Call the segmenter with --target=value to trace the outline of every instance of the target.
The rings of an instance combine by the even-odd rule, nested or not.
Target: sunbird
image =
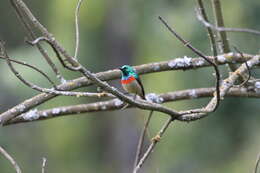
[[[128,65],[124,65],[120,68],[122,76],[121,77],[121,83],[123,88],[126,92],[135,94],[135,96],[137,95],[141,97],[141,98],[145,100],[145,93],[144,88],[140,79],[135,69],[132,67]]]

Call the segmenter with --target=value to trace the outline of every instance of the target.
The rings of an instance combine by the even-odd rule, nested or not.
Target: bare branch
[[[222,83],[220,87],[220,97],[223,98],[232,86],[234,86],[235,81],[237,81],[240,76],[247,72],[247,70],[260,63],[260,56],[255,56],[255,57],[248,61],[247,64],[243,64],[234,72],[226,79],[222,81]],[[187,121],[192,121],[203,118],[206,116],[207,116],[208,110],[209,112],[216,103],[216,96],[214,96],[209,103],[204,109],[196,109],[180,112],[183,115],[179,117],[178,116],[178,120]]]
[[[72,66],[76,68],[77,66],[78,68],[79,64],[76,59],[75,59],[67,53],[67,51],[62,47],[60,45],[55,39],[52,34],[48,32],[48,31],[37,19],[32,13],[30,10],[22,0],[11,0],[16,6],[28,19],[33,25],[36,28],[50,41],[57,51],[57,52],[61,53]]]
[[[141,158],[141,153],[144,141],[145,135],[147,131],[148,126],[152,117],[153,111],[150,111],[150,112],[146,120],[141,134],[139,138],[137,149],[137,150],[134,163],[134,170],[135,168],[136,167],[138,163],[140,158]]]
[[[142,166],[143,164],[147,159],[153,150],[156,145],[161,139],[163,135],[173,120],[172,118],[169,118],[165,123],[161,129],[158,133],[152,140],[152,142],[146,151],[143,156],[138,163],[133,172],[133,173],[137,173]]]
[[[217,28],[218,27],[224,27],[224,21],[222,11],[221,4],[220,0],[211,0],[212,2],[213,9],[215,16],[215,20]],[[219,45],[220,51],[221,53],[225,53],[230,52],[229,42],[228,41],[227,36],[225,31],[219,31],[218,34],[219,38],[221,42],[220,47]],[[235,70],[234,68],[233,71]]]
[[[9,58],[10,61],[13,62],[14,62],[21,65],[26,66],[38,72],[42,75],[51,83],[54,88],[56,88],[56,86],[54,82],[49,78],[47,74],[46,74],[42,71],[36,67],[32,65],[28,64],[25,62],[19,61],[12,59]],[[6,59],[6,58],[5,56],[1,56],[0,54],[0,59]],[[0,44],[2,44],[1,42]]]
[[[123,102],[118,99],[112,99],[112,100],[86,104],[82,104],[69,106],[56,107],[51,109],[43,110],[39,110],[35,109],[28,112],[20,115],[5,124],[6,125],[19,123],[50,119],[50,118],[54,118],[62,116],[77,114],[94,112],[103,111],[107,111],[120,110],[124,106]],[[214,92],[214,88],[200,88],[196,89],[193,89],[170,92],[162,94],[157,95],[153,93],[146,95],[152,101],[160,103],[164,103],[172,101],[188,100],[208,97],[212,97]],[[260,98],[260,93],[255,91],[249,91],[245,88],[239,88],[235,87],[237,88],[232,88],[226,93],[226,97],[237,97],[256,98]],[[183,121],[191,121],[184,116],[177,119]],[[20,106],[20,107],[16,109],[21,109],[24,107]],[[132,106],[128,106],[127,108],[132,108]]]
[[[224,21],[222,11],[221,4],[220,0],[211,0],[213,8],[213,9],[215,16],[215,22],[217,27],[224,27]],[[228,39],[225,31],[220,31],[218,32],[217,33],[218,39],[217,43],[219,43],[219,45],[218,45],[220,53],[225,53],[230,52],[230,49]],[[237,68],[237,66],[233,64],[228,64],[229,67],[232,72],[236,70]]]
[[[235,28],[219,27],[215,26],[208,22],[203,16],[201,16],[203,15],[197,12],[197,18],[205,27],[210,28],[217,31],[235,32],[241,32],[245,33],[254,34],[259,36],[260,35],[260,31],[252,29],[246,28]]]
[[[17,6],[14,2],[15,1],[11,0],[11,3],[13,7],[14,8],[18,18],[23,25],[25,29],[26,30],[27,30],[29,38],[33,40],[34,39],[36,39],[36,35],[33,30],[31,26],[26,19],[26,18],[23,13]],[[40,52],[48,64],[54,72],[57,78],[60,79],[60,80],[62,84],[65,80],[62,76],[55,64],[52,61],[48,55],[46,51],[46,50],[43,49],[40,44],[36,44],[37,47]]]
[[[59,52],[55,47],[55,46],[51,40],[50,40],[46,37],[38,37],[38,38],[32,41],[30,41],[26,40],[27,43],[33,46],[39,44],[39,42],[44,41],[50,45],[55,53],[58,59],[63,66],[63,67],[73,71],[77,71],[78,69],[72,66],[67,65],[63,59],[62,58]]]
[[[216,93],[217,99],[216,103],[211,111],[215,111],[219,104],[220,100],[220,91],[219,87],[220,83],[220,75],[218,67],[216,63],[211,61],[211,60],[206,57],[202,52],[195,48],[188,42],[185,40],[180,36],[168,25],[166,21],[159,16],[159,20],[164,24],[171,33],[187,47],[190,49],[199,56],[201,57],[214,67],[214,68],[216,75]]]
[[[256,160],[256,165],[255,166],[254,173],[257,173],[259,169],[258,170],[260,163],[260,153],[259,153]]]
[[[210,66],[203,58],[191,58],[186,57],[182,58],[177,58],[167,61],[158,62],[154,63],[140,65],[135,67],[137,70],[138,74],[145,74],[173,70],[183,70],[200,68]],[[0,115],[0,121],[3,125],[7,120],[20,114],[26,112],[31,109],[38,105],[43,103],[57,96],[58,95],[52,94],[42,93],[38,95],[26,100],[10,109]],[[92,81],[84,77],[81,77],[67,82],[63,84],[57,86],[57,90],[67,91],[79,88],[88,86],[93,85]],[[243,59],[239,54],[230,53],[217,56],[217,64],[224,64],[230,62],[237,63],[241,63],[251,59],[254,55],[245,54]],[[120,78],[120,74],[119,70],[108,70],[110,71],[100,72],[95,74],[100,80],[107,81]],[[214,60],[214,56],[207,56],[208,59]]]
[[[45,173],[45,168],[47,159],[44,157],[42,159],[42,173]]]
[[[19,166],[16,162],[12,157],[13,156],[9,155],[0,145],[0,152],[12,165],[16,171],[16,173],[21,173],[21,170]]]
[[[80,7],[83,0],[78,0],[77,6],[75,12],[75,49],[74,58],[77,59],[79,47],[79,40],[80,42],[79,37],[80,39],[79,34],[79,24],[78,22]]]
[[[217,56],[217,49],[216,45],[215,36],[213,32],[210,27],[206,27],[207,29],[208,34],[211,46],[211,50],[212,50],[214,56]],[[202,20],[208,21],[208,18],[204,7],[203,2],[202,0],[197,0],[197,1],[199,8],[200,9],[195,9],[197,12],[197,14],[201,14],[200,17],[204,19]]]
[[[0,56],[7,61],[7,63],[11,70],[20,81],[29,87],[37,91],[46,93],[51,94],[59,95],[70,96],[83,97],[81,96],[90,97],[96,97],[100,98],[105,96],[105,97],[109,96],[110,97],[114,97],[114,96],[108,93],[103,93],[105,92],[99,93],[80,92],[79,92],[59,91],[52,88],[51,89],[45,88],[43,88],[32,83],[23,78],[21,74],[15,69],[11,62],[14,62],[22,65],[26,65],[24,63],[10,59],[6,51],[2,42],[0,42],[0,49],[2,50],[3,56]],[[27,66],[35,70],[36,70],[42,74],[49,80],[50,80],[49,77],[40,70],[35,67],[32,66],[27,64],[26,66]],[[53,87],[57,88],[56,86]],[[51,83],[53,83],[52,81]]]

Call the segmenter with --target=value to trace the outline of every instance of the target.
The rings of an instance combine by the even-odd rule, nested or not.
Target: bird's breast
[[[122,85],[129,84],[136,80],[133,76],[131,76],[125,79],[122,79],[121,82]]]
[[[133,93],[138,95],[140,96],[144,95],[142,93],[142,89],[140,85],[139,85],[137,81],[134,77],[132,78],[127,80],[123,80],[123,82],[121,79],[121,82],[124,89],[125,90],[130,93]]]

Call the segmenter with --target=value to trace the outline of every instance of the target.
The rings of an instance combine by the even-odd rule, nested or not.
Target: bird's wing
[[[136,78],[136,79],[138,83],[141,87],[142,92],[142,96],[141,96],[145,101],[145,93],[144,88],[141,81],[139,77]]]

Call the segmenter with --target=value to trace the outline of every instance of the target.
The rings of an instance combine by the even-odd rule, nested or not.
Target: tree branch
[[[181,36],[177,34],[175,30],[169,26],[165,20],[163,20],[159,15],[159,18],[162,22],[173,35],[184,44],[184,46],[188,47],[190,49],[199,56],[201,57],[214,67],[216,78],[216,99],[217,99],[214,106],[213,105],[212,109],[206,110],[209,112],[213,111],[214,112],[217,108],[219,104],[220,100],[220,91],[219,87],[220,83],[220,73],[217,64],[216,65],[215,61],[212,61],[206,57],[203,53],[194,47],[188,42],[181,37]],[[216,59],[215,57],[214,60]]]
[[[207,21],[205,17],[203,17],[202,11],[201,14],[197,12],[197,18],[205,27],[210,28],[216,31],[220,31],[233,32],[241,32],[245,33],[254,34],[259,36],[260,35],[260,31],[252,29],[246,28],[237,28],[221,27],[215,26]]]
[[[172,117],[171,119],[170,117],[165,123],[161,129],[156,136],[152,139],[152,143],[149,146],[147,150],[144,154],[143,156],[138,163],[133,172],[133,173],[137,173],[142,166],[143,164],[147,159],[152,152],[157,143],[159,142],[169,126],[173,121]]]
[[[12,157],[13,156],[9,155],[0,145],[0,152],[12,165],[16,171],[16,173],[21,173],[21,170],[19,166],[16,162]]]
[[[249,69],[256,65],[260,63],[260,56],[255,56],[255,57],[248,61],[247,64],[245,63],[240,66],[236,71],[232,73],[229,77],[222,81],[222,83],[220,87],[220,97],[223,99],[226,94],[233,85],[234,87],[234,83],[238,80],[239,77],[248,71],[248,69]],[[183,115],[179,117],[178,120],[187,121],[192,121],[203,118],[206,116],[207,116],[208,111],[215,105],[217,100],[216,96],[213,97],[213,98],[206,107],[201,110],[201,109],[194,110],[196,109],[180,112]],[[255,85],[255,87],[260,87],[257,85]],[[204,113],[203,111],[204,109]]]
[[[14,8],[18,18],[24,27],[26,31],[27,30],[29,38],[32,39],[32,40],[37,38],[36,34],[34,33],[33,29],[22,12],[17,6],[13,0],[10,1],[13,7]],[[58,79],[60,79],[60,80],[62,84],[65,80],[56,66],[52,61],[50,57],[48,56],[47,52],[40,44],[36,44],[36,46],[44,58],[55,74]]]
[[[255,166],[254,173],[258,173],[258,172],[259,168],[258,170],[260,163],[260,152],[257,157]]]
[[[43,120],[69,115],[87,113],[103,111],[107,111],[120,110],[124,106],[123,102],[118,99],[112,99],[112,100],[97,102],[95,103],[83,104],[68,106],[57,107],[50,109],[43,110],[39,110],[35,109],[28,112],[20,115],[5,124],[5,125],[9,125],[19,123]],[[148,100],[159,103],[164,103],[174,101],[188,100],[202,98],[212,97],[214,92],[214,88],[199,88],[197,89],[191,89],[172,92],[157,95],[153,93],[147,94]],[[260,98],[260,93],[256,91],[249,91],[245,88],[241,88],[235,87],[237,88],[232,88],[226,93],[226,97],[237,97],[256,98]],[[183,117],[177,120],[184,121],[188,121]],[[125,108],[133,108],[129,104],[129,106]]]
[[[211,28],[210,27],[206,27],[208,34],[211,46],[211,50],[212,50],[214,56],[217,56],[218,52],[217,54],[217,50],[215,38],[216,37],[213,32]],[[204,19],[203,20],[208,22],[208,18],[204,7],[203,2],[202,0],[197,0],[197,3],[199,7],[199,9],[195,9],[197,13],[197,14],[201,14],[200,17]]]
[[[75,49],[74,58],[77,59],[79,47],[79,40],[80,42],[79,37],[80,39],[79,34],[79,24],[78,20],[79,16],[80,7],[83,1],[84,0],[78,0],[77,6],[75,12]]]
[[[45,169],[47,160],[44,156],[42,159],[42,173],[45,173]]]
[[[221,4],[220,0],[211,0],[215,17],[215,22],[217,27],[224,27],[224,21],[222,11]],[[218,39],[219,45],[218,45],[220,53],[226,53],[231,51],[230,48],[226,33],[225,31],[220,31],[218,32],[217,33]],[[229,67],[231,71],[235,71],[237,69],[236,65],[230,64],[228,64]]]
[[[135,66],[135,69],[137,69],[138,74],[147,74],[151,73],[158,72],[173,70],[184,70],[201,68],[211,66],[202,58],[191,58],[185,57],[183,58],[176,58],[172,60],[153,63],[144,64],[139,66]],[[0,116],[0,123],[3,124],[9,119],[27,111],[57,96],[58,95],[42,93],[31,98],[26,100],[10,109],[4,112]],[[57,90],[68,91],[92,85],[94,84],[88,79],[84,77],[79,78],[75,79],[59,85],[57,86]],[[251,59],[255,55],[243,54],[244,58],[237,54],[232,53],[217,55],[217,63],[221,65],[221,64],[225,64],[229,62],[236,63],[241,63]],[[95,76],[104,81],[108,81],[120,78],[120,74],[119,70],[108,70],[110,71],[100,72],[95,74]],[[212,56],[208,56],[206,57],[213,60],[215,58]]]
[[[150,121],[152,117],[153,111],[150,111],[150,112],[146,120],[145,119],[145,123],[140,136],[139,138],[136,154],[134,164],[134,170],[137,165],[141,157],[141,154],[144,141],[145,137],[145,135],[147,131]]]
[[[213,9],[215,16],[215,20],[217,28],[218,27],[224,27],[224,21],[222,11],[221,4],[220,0],[211,0],[212,2]],[[220,46],[219,44],[220,51],[221,53],[225,53],[230,52],[230,49],[226,33],[225,31],[219,31],[218,34],[219,38],[221,42]]]

